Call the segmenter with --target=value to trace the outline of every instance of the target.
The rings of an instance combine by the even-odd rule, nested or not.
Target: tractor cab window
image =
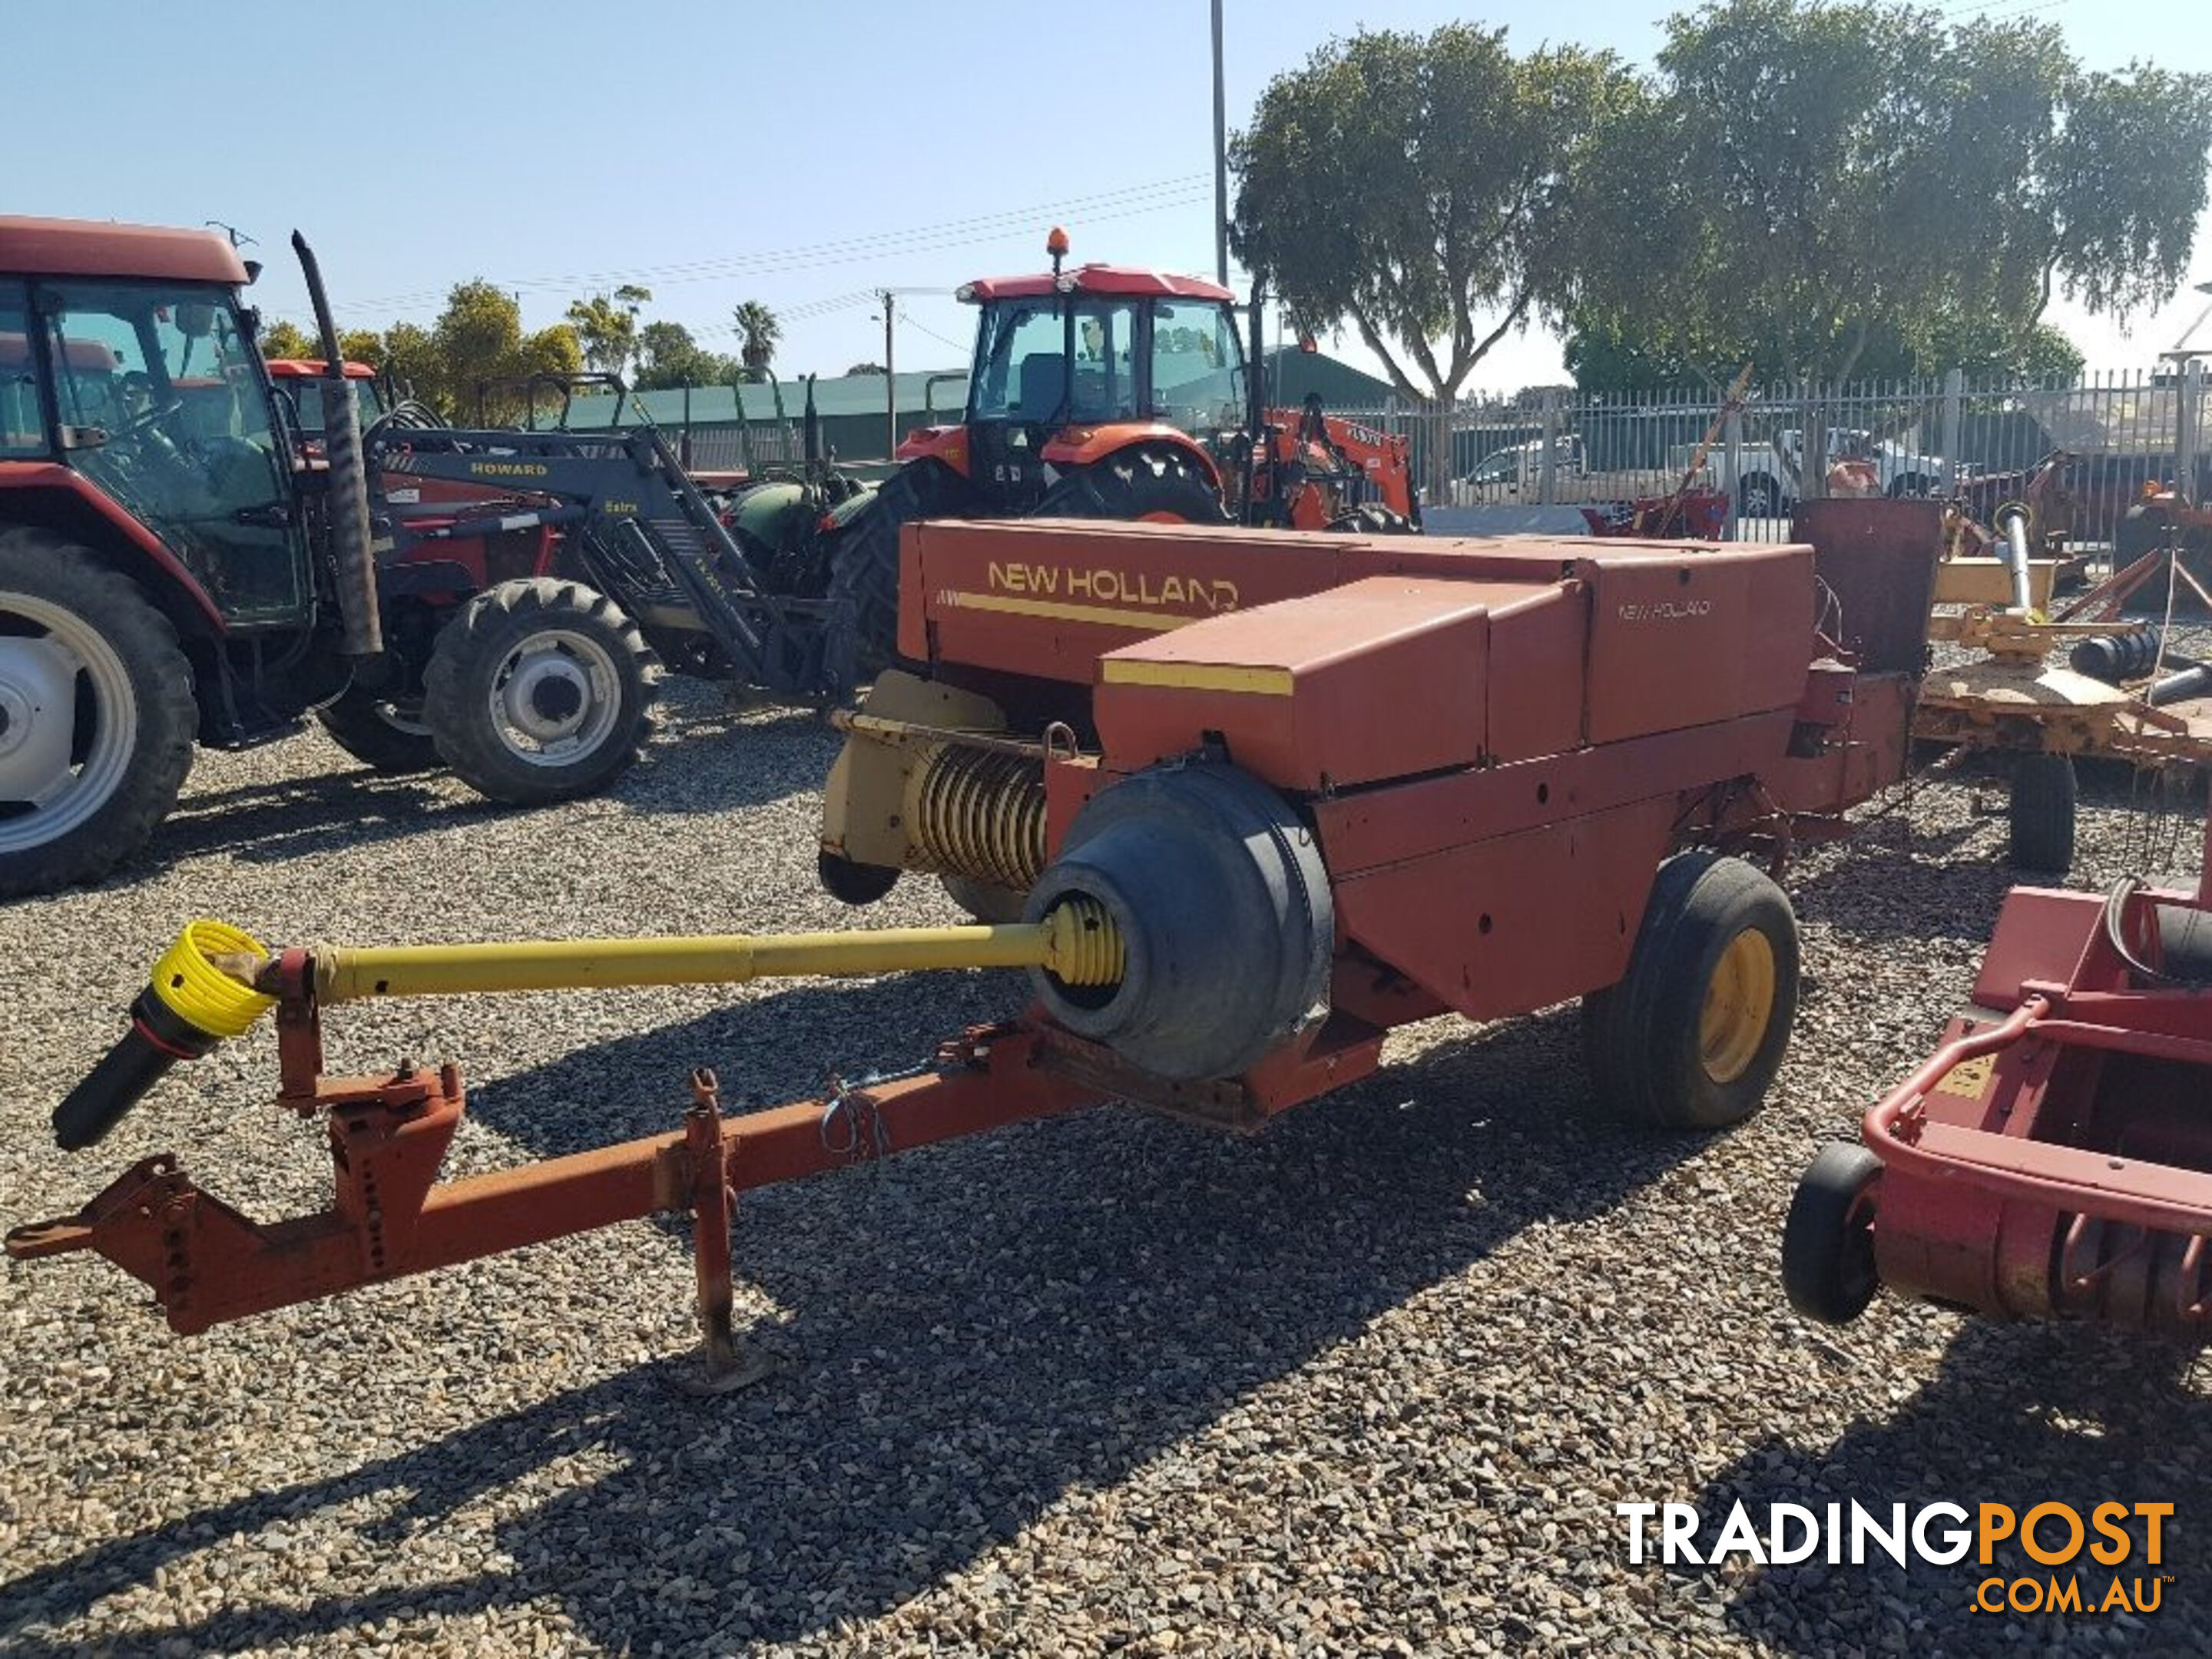
[[[304,568],[289,508],[289,468],[281,464],[258,361],[224,289],[187,285],[62,283],[40,289],[39,306],[53,372],[53,394],[72,465],[165,541],[228,617],[240,622],[295,616],[305,602]]]
[[[1243,360],[1232,313],[1224,306],[1199,299],[1160,301],[1153,308],[1152,346],[1152,412],[1160,419],[1194,433],[1242,425],[1246,418]]]
[[[1049,295],[995,303],[986,311],[979,342],[971,419],[1036,423],[1135,418],[1137,410],[1135,380],[1136,302],[1073,296]]]
[[[45,455],[47,448],[47,422],[27,316],[27,294],[21,284],[0,283],[0,459],[20,459]]]

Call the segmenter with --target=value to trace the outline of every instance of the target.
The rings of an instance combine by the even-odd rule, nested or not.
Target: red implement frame
[[[736,1194],[1096,1102],[1100,1091],[1060,1070],[1044,1069],[1041,1033],[1022,1023],[971,1028],[940,1047],[932,1066],[896,1079],[836,1085],[825,1097],[730,1117],[721,1113],[711,1072],[693,1073],[691,1102],[680,1131],[442,1184],[435,1176],[465,1109],[459,1069],[420,1070],[409,1062],[382,1077],[326,1078],[310,955],[293,949],[281,957],[279,1103],[307,1115],[326,1111],[336,1186],[331,1206],[312,1215],[260,1224],[195,1185],[171,1153],[141,1160],[72,1217],[13,1230],[7,1252],[22,1260],[91,1249],[152,1288],[172,1328],[181,1334],[348,1290],[659,1212],[692,1212],[708,1386],[730,1388],[759,1373],[732,1333],[732,1215]]]
[[[2024,890],[2009,899],[1977,991],[1977,1003],[2014,1002],[2002,1018],[1960,1018],[1939,1051],[1865,1115],[1862,1138],[1883,1164],[1874,1194],[1874,1250],[1880,1279],[1893,1290],[2004,1319],[2075,1316],[2200,1338],[2212,1330],[2212,992],[2191,987],[2140,988],[2104,933],[2105,900],[2094,895]],[[2212,915],[2212,834],[2209,834],[2207,872],[2196,893],[2138,893],[2130,903],[2122,936],[2147,935],[2153,906]]]

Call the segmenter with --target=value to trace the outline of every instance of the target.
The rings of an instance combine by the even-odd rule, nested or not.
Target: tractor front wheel
[[[1741,860],[1693,851],[1672,857],[1659,867],[1624,978],[1613,987],[1585,996],[1582,1003],[1586,1055],[1599,1099],[1624,1119],[1656,1127],[1717,1128],[1736,1125],[1757,1109],[1780,1065],[1795,1015],[1799,979],[1799,945],[1794,915],[1785,894],[1769,878]]]
[[[380,774],[399,775],[435,769],[441,763],[433,733],[423,719],[422,699],[382,699],[351,685],[337,699],[317,711],[317,718],[329,737],[344,751]]]
[[[647,732],[650,695],[644,672],[653,659],[635,624],[608,599],[574,582],[540,578],[505,581],[472,598],[439,633],[425,675],[424,716],[440,756],[461,780],[489,799],[513,805],[534,805],[580,798],[605,789],[637,759]]]
[[[926,459],[910,462],[892,476],[838,534],[830,553],[827,597],[833,604],[825,653],[835,695],[842,700],[896,662],[899,602],[898,550],[901,526],[915,520],[958,514],[974,507],[976,492],[964,479],[939,460]]]
[[[131,580],[103,565],[93,551],[40,526],[0,528],[0,896],[33,893],[96,878],[140,848],[173,806],[191,763],[198,718],[191,670],[171,624]]]
[[[1067,474],[1048,489],[1032,516],[1224,525],[1232,521],[1215,486],[1191,453],[1176,446],[1153,443],[1133,445]]]

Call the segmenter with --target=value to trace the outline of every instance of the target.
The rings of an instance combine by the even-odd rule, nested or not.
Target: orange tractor
[[[838,598],[847,599],[864,669],[886,664],[896,623],[899,526],[919,519],[1029,516],[1224,524],[1387,533],[1419,528],[1408,440],[1323,413],[1317,396],[1297,409],[1268,408],[1251,363],[1259,357],[1259,295],[1249,308],[1254,338],[1249,361],[1237,326],[1237,301],[1230,289],[1200,279],[1097,263],[1063,270],[1069,240],[1057,227],[1048,239],[1051,273],[973,281],[957,292],[980,312],[963,421],[915,430],[897,448],[902,465],[867,507],[823,533],[863,539],[839,561]]]

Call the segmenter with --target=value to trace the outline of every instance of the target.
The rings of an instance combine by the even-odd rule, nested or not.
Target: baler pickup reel
[[[682,1131],[454,1182],[434,1180],[465,1106],[459,1067],[403,1064],[382,1077],[325,1077],[319,1018],[325,1006],[372,998],[744,981],[791,975],[865,975],[919,969],[1029,968],[1073,990],[1110,987],[1122,976],[1122,943],[1098,905],[1071,897],[1031,923],[848,933],[584,940],[356,950],[325,946],[270,951],[238,928],[206,920],[190,924],[161,958],[131,1011],[131,1029],[52,1115],[57,1140],[71,1151],[94,1145],[173,1066],[243,1034],[274,1009],[282,1061],[278,1103],[307,1117],[325,1111],[336,1182],[332,1206],[316,1214],[264,1226],[195,1185],[171,1153],[143,1159],[75,1215],[10,1231],[5,1247],[19,1261],[89,1249],[151,1287],[173,1328],[185,1334],[270,1309],[656,1212],[692,1211],[708,1384],[732,1387],[757,1374],[731,1333],[731,1209],[736,1192],[1082,1103],[1079,1086],[1044,1078],[1015,1090],[990,1085],[1034,1063],[1035,1035],[1012,1027],[974,1029],[942,1048],[934,1069],[887,1083],[836,1087],[827,1098],[732,1119],[721,1114],[712,1072],[699,1069]]]

